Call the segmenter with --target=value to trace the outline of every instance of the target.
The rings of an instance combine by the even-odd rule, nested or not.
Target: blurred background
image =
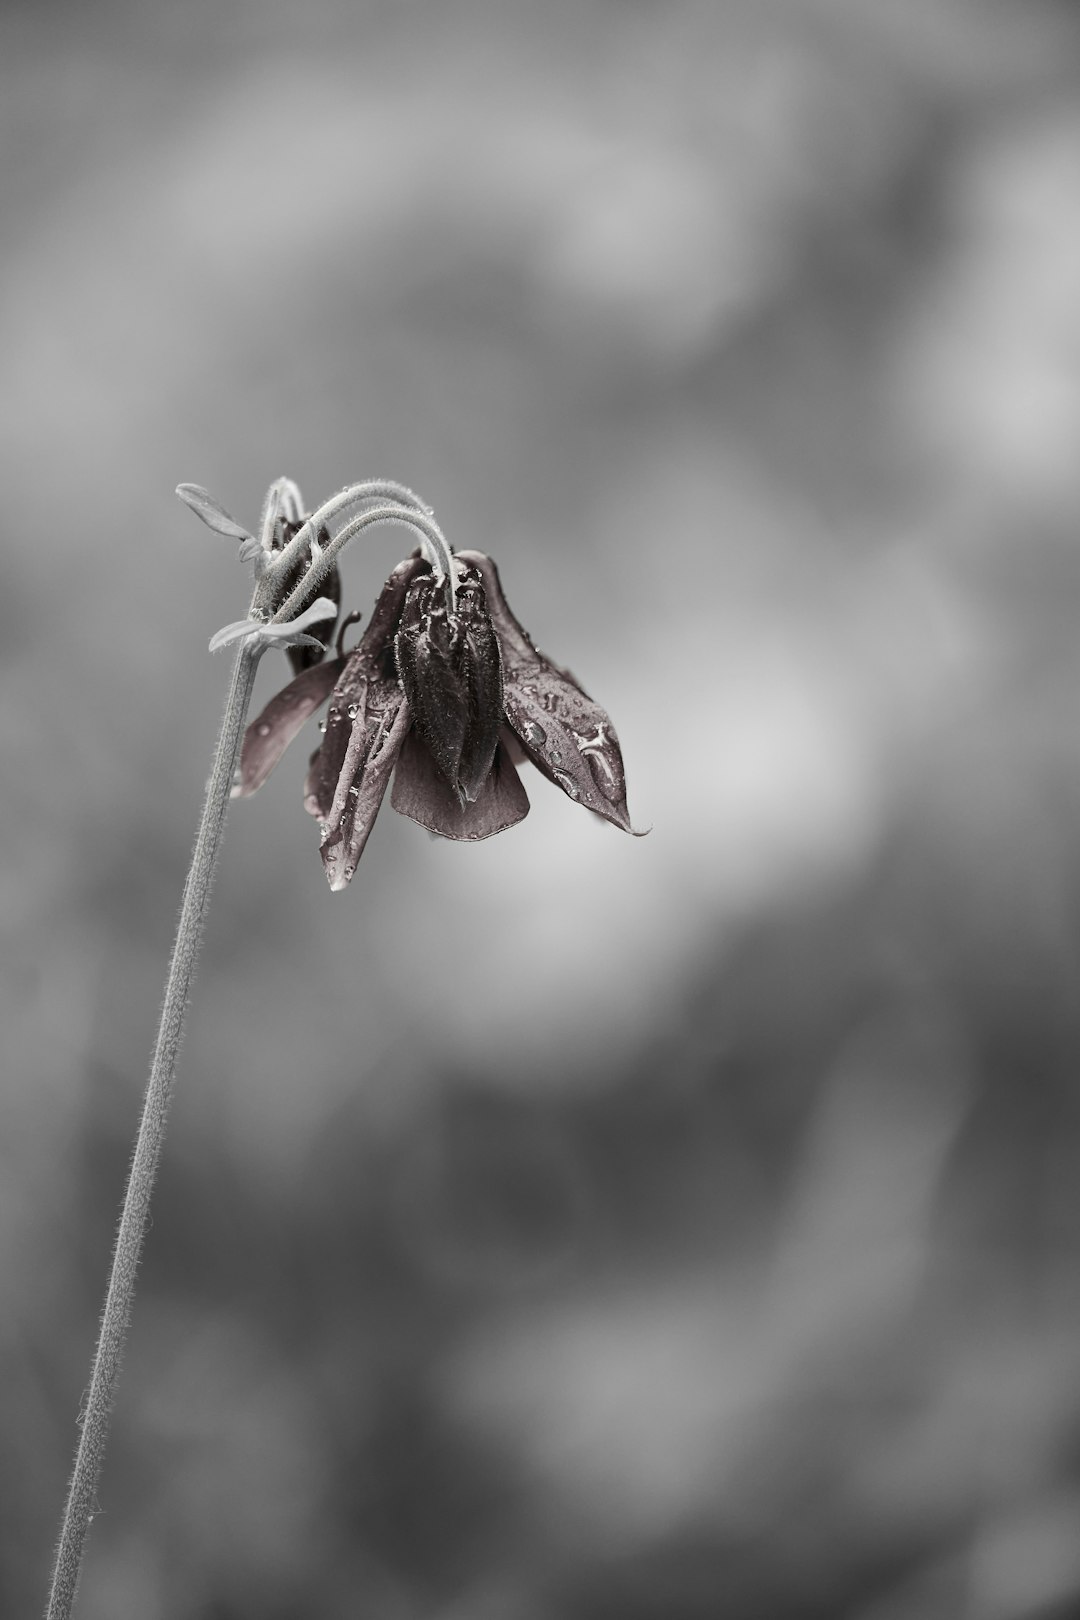
[[[1080,15],[1072,5],[941,0],[525,0],[6,3],[0,11],[4,568],[0,597],[4,1088],[0,1105],[0,1612],[40,1610],[173,928],[229,670],[205,645],[250,599],[234,548],[197,524],[171,491],[195,480],[251,526],[269,480],[290,473],[313,505],[354,478],[391,475],[424,493],[454,544],[493,552],[517,615],[611,712],[623,741],[637,842],[581,812],[529,769],[529,820],[479,847],[438,843],[385,807],[350,891],[329,894],[300,792],[313,726],[256,799],[232,807],[79,1606],[80,1620],[715,1620],[1060,1620],[1080,1613],[1080,752],[1077,727],[1080,455]],[[366,611],[407,541],[388,529],[348,553],[345,600]],[[286,679],[285,659],[265,659],[256,701]]]

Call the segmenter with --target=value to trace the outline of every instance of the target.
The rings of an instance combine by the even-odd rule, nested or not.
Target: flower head
[[[477,551],[455,553],[453,591],[418,554],[393,569],[359,644],[346,656],[338,639],[338,656],[303,669],[246,730],[235,794],[246,797],[260,787],[306,719],[330,697],[322,744],[310,760],[304,803],[320,823],[322,859],[332,888],[341,890],[351,879],[392,776],[391,806],[437,835],[456,840],[479,840],[506,830],[526,816],[530,803],[514,763],[527,758],[571,799],[630,832],[621,752],[612,722],[570,673],[540,654],[507,605],[495,563]]]

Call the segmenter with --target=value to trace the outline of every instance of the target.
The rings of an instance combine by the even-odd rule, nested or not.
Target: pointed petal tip
[[[611,826],[635,838],[643,838],[653,831],[652,825],[643,829],[633,828],[627,812],[614,805],[602,809],[593,804],[583,805],[598,821]]]
[[[624,819],[611,815],[606,815],[597,811],[592,812],[599,820],[618,829],[635,838],[642,838],[648,836],[653,829],[652,825],[643,829],[633,828],[628,815]]]

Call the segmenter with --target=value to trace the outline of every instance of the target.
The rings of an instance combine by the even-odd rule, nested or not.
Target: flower
[[[508,607],[494,562],[477,551],[455,553],[454,591],[416,554],[393,569],[357,647],[336,657],[305,669],[267,705],[245,734],[235,796],[249,796],[261,786],[307,718],[331,697],[322,744],[310,760],[304,805],[321,822],[322,856],[331,889],[344,889],[354,872],[393,774],[391,806],[437,835],[456,840],[481,840],[514,826],[528,813],[529,800],[515,763],[528,759],[570,798],[629,833],[624,771],[617,736],[609,717],[570,674],[540,653]]]

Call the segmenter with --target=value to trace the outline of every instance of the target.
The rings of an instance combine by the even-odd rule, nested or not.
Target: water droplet
[[[579,788],[570,775],[562,770],[554,769],[553,774],[557,783],[572,800],[577,801],[580,796]]]
[[[325,734],[327,730],[327,721],[320,721],[318,728],[320,732]]]
[[[529,746],[540,747],[547,741],[547,734],[541,726],[534,721],[529,721],[523,729],[523,739]]]
[[[609,801],[618,804],[622,797],[622,786],[609,760],[603,754],[591,749],[586,755],[593,778],[600,791]]]
[[[358,797],[359,791],[359,787],[355,784],[349,787],[348,792],[349,796],[354,797]]]
[[[349,720],[355,720],[359,711],[359,704],[354,702],[349,704],[347,707],[347,713]]]
[[[256,728],[257,734],[261,737],[265,737],[271,734],[272,727],[269,722],[263,721],[258,724]]]

